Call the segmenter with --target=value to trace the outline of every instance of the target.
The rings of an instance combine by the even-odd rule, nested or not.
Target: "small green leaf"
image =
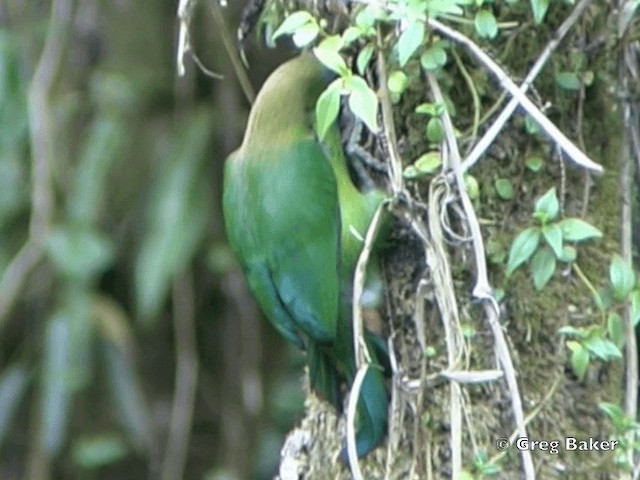
[[[590,358],[589,352],[577,342],[568,341],[567,346],[572,350],[571,363],[574,372],[578,378],[578,380],[582,381],[585,375],[589,364]],[[574,348],[569,344],[575,344]]]
[[[542,229],[542,233],[546,240],[548,244],[557,258],[561,257],[563,253],[563,249],[562,232],[561,227],[556,223],[550,223],[552,224],[545,225]]]
[[[540,215],[539,217],[544,225],[545,221],[552,221],[558,216],[560,208],[555,188],[554,186],[544,194],[537,202],[535,206],[535,214]]]
[[[476,30],[480,37],[492,39],[496,37],[498,33],[498,27],[496,19],[494,15],[491,10],[487,9],[482,9],[476,14],[475,19],[475,26]]]
[[[341,38],[344,45],[349,45],[359,38],[363,35],[363,30],[357,26],[350,26],[343,32]]]
[[[539,24],[544,20],[549,4],[549,0],[531,0],[531,6],[534,17],[534,23]]]
[[[575,261],[577,257],[577,252],[575,248],[571,246],[564,245],[562,249],[562,253],[561,254],[558,258],[559,261],[567,263],[571,263]]]
[[[560,221],[559,224],[562,230],[564,241],[580,242],[592,238],[602,238],[602,232],[598,229],[587,222],[578,218],[567,218]]]
[[[625,341],[625,330],[623,321],[621,317],[617,313],[613,312],[609,314],[607,321],[607,330],[609,337],[614,344],[619,348],[623,348]]]
[[[509,277],[516,269],[530,258],[538,247],[540,238],[540,230],[536,228],[530,227],[521,232],[515,239],[510,249],[506,270],[507,277]]]
[[[622,358],[622,353],[618,347],[610,341],[600,337],[593,337],[586,341],[585,346],[589,352],[603,361],[608,361]]]
[[[74,464],[83,469],[94,469],[112,464],[121,460],[128,454],[128,448],[123,438],[118,435],[112,434],[98,434],[100,435],[86,436],[81,437],[74,442],[72,448],[72,457]]]
[[[524,123],[526,132],[530,135],[534,135],[540,132],[540,128],[539,124],[528,115],[525,118]]]
[[[326,39],[317,47],[313,49],[314,54],[318,60],[322,63],[329,69],[342,76],[348,75],[350,71],[341,55],[339,53],[342,43],[337,35]]]
[[[444,127],[440,118],[438,117],[433,117],[427,122],[426,135],[427,139],[432,143],[441,143],[443,139],[445,134]]]
[[[581,83],[576,73],[566,71],[557,73],[555,79],[556,83],[561,89],[569,91],[576,91],[580,89]]]
[[[365,75],[366,70],[369,63],[373,55],[374,51],[374,46],[371,44],[367,44],[358,54],[356,63],[358,72],[362,75]]]
[[[341,80],[336,78],[318,98],[316,105],[316,113],[317,133],[320,140],[323,140],[327,132],[338,116],[341,92]]]
[[[497,192],[499,197],[504,200],[509,200],[513,199],[514,195],[514,191],[513,186],[510,180],[504,178],[500,178],[495,181],[495,188]]]
[[[556,258],[548,247],[543,247],[536,252],[531,261],[531,271],[535,287],[539,291],[543,289],[552,277],[556,268]]]
[[[303,27],[310,24],[315,24],[317,28],[317,23],[312,14],[306,11],[297,11],[288,16],[274,33],[272,37],[274,41],[281,36],[291,34],[299,30]]]
[[[637,290],[632,291],[630,295],[631,307],[631,320],[634,327],[637,326],[640,321],[640,289],[635,289]]]
[[[470,199],[474,200],[480,197],[480,190],[478,182],[474,176],[467,174],[464,177],[465,189]],[[506,258],[506,252],[505,255]]]
[[[412,180],[425,176],[425,174],[424,173],[419,171],[414,165],[408,165],[403,171],[403,177],[408,180]]]
[[[424,154],[417,159],[414,163],[415,168],[423,174],[432,174],[442,165],[441,156],[439,152],[433,151]]]
[[[318,24],[314,22],[315,23],[309,23],[301,27],[293,33],[292,38],[293,42],[298,48],[302,48],[312,43],[318,36],[320,32],[320,28]]]
[[[582,331],[582,330],[572,326],[563,326],[565,327],[561,327],[558,331],[560,334],[569,336],[577,338],[582,338],[584,335]],[[571,342],[574,343],[578,343],[576,342]]]
[[[401,34],[397,44],[398,54],[400,67],[404,67],[408,61],[420,46],[424,39],[424,33],[425,29],[424,24],[420,21],[414,21],[409,24]]]
[[[525,164],[529,170],[535,173],[536,172],[540,171],[544,165],[544,161],[542,157],[534,155],[534,156],[529,157],[525,160]]]
[[[425,51],[421,56],[420,59],[421,64],[424,70],[429,71],[433,71],[438,69],[442,67],[446,64],[447,60],[447,56],[446,52],[443,48],[434,46]]]
[[[395,70],[389,74],[387,84],[389,91],[401,95],[405,91],[409,83],[408,79],[406,75],[403,71],[399,70]]]
[[[59,272],[67,276],[80,279],[89,278],[100,273],[109,265],[113,258],[113,248],[109,238],[98,232],[85,228],[71,226],[55,227],[49,236],[46,246],[49,257]]]
[[[464,11],[457,5],[469,5],[470,3],[465,0],[431,0],[427,3],[427,7],[429,15],[433,17],[436,17],[441,14],[463,15]]]
[[[440,103],[424,103],[419,105],[415,108],[415,112],[419,114],[423,114],[431,116],[440,116],[444,111],[445,107]]]
[[[367,84],[365,80],[361,77],[354,75],[348,81],[345,86],[350,93],[348,103],[351,110],[355,116],[362,120],[373,133],[377,133],[379,129],[377,119],[378,99],[376,94]]]
[[[610,266],[609,275],[614,297],[618,300],[624,300],[632,290],[635,284],[635,273],[629,264],[622,259],[619,255],[615,254],[612,259]]]

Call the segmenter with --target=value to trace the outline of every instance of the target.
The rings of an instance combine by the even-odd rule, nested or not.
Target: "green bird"
[[[268,319],[283,336],[307,352],[310,388],[342,410],[341,384],[352,384],[356,372],[351,314],[352,288],[355,266],[363,245],[362,239],[383,196],[380,191],[360,192],[351,180],[337,125],[333,125],[321,143],[314,134],[315,101],[335,76],[312,55],[305,53],[285,63],[275,70],[263,85],[251,110],[242,146],[230,155],[225,164],[223,206],[226,230],[230,244],[244,271],[250,288]],[[357,404],[356,443],[358,456],[364,456],[381,442],[386,430],[388,399],[382,366],[388,363],[383,341],[367,331],[366,338],[374,365],[366,375]]]

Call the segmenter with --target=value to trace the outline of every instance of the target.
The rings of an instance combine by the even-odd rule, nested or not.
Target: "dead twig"
[[[196,392],[198,372],[198,361],[196,349],[194,292],[190,272],[188,271],[175,280],[172,291],[176,365],[174,394],[168,435],[161,474],[161,480],[171,480],[183,478],[192,423]]]

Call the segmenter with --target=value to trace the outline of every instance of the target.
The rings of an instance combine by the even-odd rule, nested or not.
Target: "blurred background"
[[[215,22],[214,2],[201,2],[191,28],[191,42],[202,63],[225,79],[213,79],[194,66],[191,56],[185,56],[186,76],[176,76],[177,2],[172,0],[59,0],[43,1],[1,0],[0,15],[0,479],[193,479],[222,480],[271,478],[276,471],[282,440],[303,412],[302,359],[260,317],[227,246],[220,211],[223,159],[239,145],[249,109],[223,43],[222,24]],[[248,45],[249,73],[254,89],[283,58]],[[234,43],[243,2],[231,2],[221,12]]]

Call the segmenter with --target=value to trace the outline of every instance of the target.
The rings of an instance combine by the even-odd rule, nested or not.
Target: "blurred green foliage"
[[[21,273],[26,273],[5,317],[0,319],[0,478],[160,479],[175,396],[175,369],[182,353],[174,345],[182,333],[175,316],[192,316],[199,364],[193,418],[189,419],[184,478],[272,478],[283,436],[303,410],[299,357],[263,325],[226,246],[219,209],[221,167],[231,145],[238,145],[247,110],[225,60],[220,40],[200,32],[201,55],[227,74],[226,83],[208,78],[191,66],[185,78],[176,79],[173,38],[176,4],[172,1],[66,2],[73,12],[54,82],[47,98],[50,117],[47,158],[35,158],[34,137],[41,134],[30,127],[30,87],[50,29],[51,4],[9,0],[0,12],[0,287],[17,282],[7,267],[20,265],[24,245],[33,240],[40,256]],[[52,217],[45,238],[30,238],[30,222],[36,210],[31,174],[38,162],[49,162]],[[224,12],[234,19],[238,4]],[[247,388],[249,377],[258,387]],[[177,304],[187,304],[182,314]]]

